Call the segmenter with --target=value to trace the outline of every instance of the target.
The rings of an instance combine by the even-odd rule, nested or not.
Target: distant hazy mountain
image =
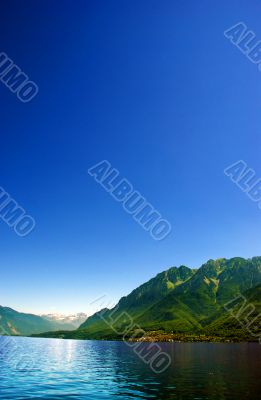
[[[71,326],[71,330],[79,328],[79,327],[87,318],[87,314],[83,313],[79,313],[67,315],[63,314],[55,313],[51,313],[49,314],[42,314],[41,317],[49,321],[54,322],[61,324],[66,324],[69,326]]]
[[[122,337],[115,331],[122,332],[130,323],[129,317],[124,317],[125,313],[132,318],[135,324],[146,331],[163,331],[167,333],[190,333],[233,336],[244,337],[250,336],[248,331],[227,311],[225,305],[237,298],[238,295],[243,294],[246,301],[253,304],[249,307],[253,308],[257,317],[261,311],[260,291],[261,283],[261,256],[250,259],[237,258],[210,260],[196,270],[182,266],[178,268],[173,267],[161,273],[120,300],[117,306],[110,310],[102,310],[102,319],[99,312],[88,318],[76,331],[47,334],[45,336],[72,338],[82,338],[110,339]],[[237,303],[235,302],[235,307],[241,308],[242,299]],[[260,323],[254,329],[261,331]],[[241,316],[243,323],[246,316]],[[110,322],[113,316],[113,326]]]
[[[52,321],[37,315],[22,313],[16,311],[10,308],[0,306],[0,335],[28,335],[35,334],[47,331],[54,331],[62,329],[70,330],[75,328],[74,323],[67,323],[60,321]]]

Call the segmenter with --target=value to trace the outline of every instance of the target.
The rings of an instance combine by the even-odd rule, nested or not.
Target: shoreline
[[[51,339],[74,340],[104,341],[115,341],[132,343],[142,343],[140,342],[149,343],[260,343],[257,339],[250,337],[233,337],[223,336],[203,335],[204,334],[197,335],[171,334],[147,335],[143,337],[132,339],[134,338],[127,338],[125,339],[117,337],[106,337],[102,338],[88,337],[85,338],[81,337],[70,337],[70,335],[59,334],[53,335],[50,333],[46,335],[38,335],[24,336],[23,337],[36,338]],[[23,336],[12,336],[13,337],[21,337]]]

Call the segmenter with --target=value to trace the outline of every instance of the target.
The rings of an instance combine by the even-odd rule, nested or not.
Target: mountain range
[[[74,315],[67,316],[55,314],[51,314],[39,316],[38,315],[22,313],[16,311],[8,307],[4,307],[0,306],[0,335],[22,335],[26,336],[28,335],[35,334],[47,331],[55,331],[63,329],[68,330],[72,330],[77,329],[80,325],[87,317],[87,315],[82,313]]]
[[[227,338],[239,340],[256,340],[261,332],[261,257],[254,257],[250,259],[237,257],[230,259],[221,258],[216,260],[209,260],[198,269],[191,269],[185,266],[172,267],[161,273],[131,292],[128,296],[121,298],[118,304],[111,309],[105,308],[91,316],[77,329],[70,332],[63,330],[41,334],[40,336],[81,339],[122,339],[123,332],[127,332],[124,337],[130,338],[144,334],[151,335],[155,338],[158,335],[167,337],[198,335]]]

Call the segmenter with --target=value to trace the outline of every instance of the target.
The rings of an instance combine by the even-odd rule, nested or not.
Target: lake
[[[162,350],[170,355],[172,362],[166,371],[158,374],[152,371],[149,365],[144,362],[134,351],[123,342],[57,340],[59,339],[14,338],[0,337],[0,399],[85,399],[207,399],[236,399],[259,399],[261,390],[260,368],[261,345],[252,343],[233,344],[229,343],[160,343]],[[144,348],[150,344],[143,343]]]

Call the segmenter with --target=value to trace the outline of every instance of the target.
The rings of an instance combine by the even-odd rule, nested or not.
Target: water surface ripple
[[[233,344],[227,343],[161,343],[162,349],[171,356],[172,364],[164,373],[156,374],[123,342],[96,341],[81,341],[50,339],[10,338],[0,337],[0,400],[14,399],[18,400],[37,399],[75,399],[177,399],[192,400],[208,399],[219,400],[260,399],[261,388],[260,383],[260,365],[261,345],[252,343]]]

